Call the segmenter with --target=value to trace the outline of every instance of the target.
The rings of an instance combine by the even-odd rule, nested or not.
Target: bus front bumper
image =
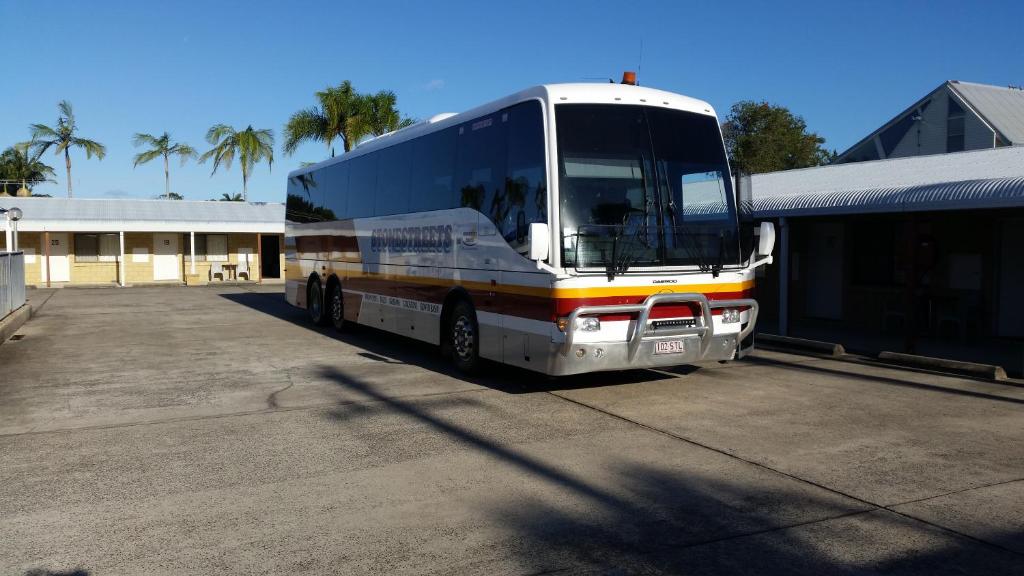
[[[754,299],[712,300],[699,293],[654,294],[640,304],[582,307],[575,310],[567,320],[564,343],[553,343],[555,349],[548,373],[558,376],[600,371],[665,367],[709,361],[729,360],[746,355],[753,347],[743,348],[743,343],[753,331],[757,320],[758,304]],[[576,320],[582,316],[596,316],[624,313],[637,314],[631,331],[626,340],[606,342],[579,342],[576,338]],[[654,305],[667,303],[694,303],[700,306],[701,312],[694,326],[669,330],[656,330],[648,319]],[[746,309],[747,320],[736,331],[716,333],[713,309]]]

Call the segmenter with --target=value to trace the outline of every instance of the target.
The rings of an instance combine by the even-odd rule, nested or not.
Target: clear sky
[[[277,142],[273,172],[258,166],[249,186],[251,200],[283,202],[286,174],[302,161],[318,161],[327,155],[322,144],[303,145],[291,158],[281,153],[282,128],[291,112],[314,103],[314,91],[349,78],[359,91],[394,90],[403,113],[421,119],[446,111],[460,111],[532,85],[621,77],[622,70],[640,68],[640,83],[708,100],[723,118],[734,101],[746,99],[766,100],[789,107],[840,152],[948,78],[1003,85],[1024,85],[1024,1],[741,2],[644,1],[388,2],[260,2],[139,2],[0,0],[0,19],[5,29],[0,81],[0,148],[27,139],[29,122],[55,123],[59,99],[72,101],[82,134],[106,144],[108,155],[102,162],[73,152],[73,182],[77,197],[152,197],[164,192],[160,161],[132,169],[133,132],[164,132],[205,151],[205,131],[215,123],[274,129]],[[242,190],[239,166],[210,177],[210,165],[173,166],[172,189],[191,199],[207,199]],[[65,176],[62,158],[45,157],[57,170],[58,184],[39,187],[37,191],[64,196]]]

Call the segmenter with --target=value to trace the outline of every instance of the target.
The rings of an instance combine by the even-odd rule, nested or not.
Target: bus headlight
[[[578,330],[590,332],[599,331],[601,327],[599,318],[595,317],[583,317],[576,319],[576,324],[575,328]]]
[[[724,309],[721,316],[722,319],[722,323],[736,323],[740,321],[740,311],[737,309]]]

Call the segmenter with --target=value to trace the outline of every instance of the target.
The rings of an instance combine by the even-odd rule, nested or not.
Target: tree
[[[362,103],[360,96],[353,89],[350,81],[345,80],[339,86],[326,88],[315,94],[320,105],[298,111],[292,115],[285,127],[284,153],[292,155],[300,143],[306,141],[323,142],[334,157],[333,141],[340,138],[345,152],[350,150],[355,141],[351,134]]]
[[[182,195],[174,192],[169,192],[163,196],[159,196],[157,199],[162,198],[170,200],[183,200],[184,198]]]
[[[239,193],[231,194],[227,193],[223,193],[221,198],[219,200],[221,201],[240,202],[245,200],[243,196]]]
[[[222,163],[229,170],[233,161],[237,155],[242,172],[243,182],[242,201],[247,200],[247,183],[252,169],[257,163],[267,160],[268,168],[272,170],[274,137],[271,129],[254,130],[250,124],[245,130],[237,131],[231,127],[224,124],[216,124],[207,131],[206,139],[214,147],[200,156],[199,161],[203,163],[212,157],[214,162],[211,177]]]
[[[27,144],[20,144],[8,148],[0,154],[0,180],[5,181],[1,189],[6,192],[7,181],[21,182],[21,186],[31,191],[34,184],[46,182],[54,182],[55,172],[53,168],[40,161],[38,156],[29,155]]]
[[[356,129],[354,135],[356,142],[368,135],[377,136],[412,125],[415,121],[410,118],[402,118],[396,106],[397,97],[393,92],[386,90],[373,94],[361,95],[358,114],[355,121]]]
[[[77,127],[71,104],[64,99],[57,104],[60,112],[56,126],[52,127],[41,124],[30,124],[31,140],[27,143],[29,149],[38,158],[47,150],[53,146],[57,155],[63,152],[66,166],[68,198],[73,196],[72,189],[70,148],[75,147],[84,149],[88,160],[95,155],[98,159],[103,159],[106,153],[105,146],[96,141],[76,136]]]
[[[169,133],[165,132],[159,137],[144,133],[136,133],[133,139],[134,147],[148,146],[149,148],[135,156],[133,168],[159,157],[163,158],[165,177],[165,198],[171,199],[169,172],[169,156],[178,156],[182,167],[191,158],[195,158],[198,153],[190,146],[183,143],[172,143]],[[180,194],[177,199],[181,199]]]
[[[742,101],[733,105],[727,118],[722,127],[723,135],[733,168],[748,173],[760,173],[816,166],[827,163],[836,155],[823,147],[825,140],[816,133],[808,132],[806,124],[802,118],[791,113],[787,108],[763,102]]]

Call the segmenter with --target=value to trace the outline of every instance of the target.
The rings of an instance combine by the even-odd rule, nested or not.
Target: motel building
[[[199,285],[222,282],[283,282],[285,211],[283,204],[205,201],[140,200],[136,199],[71,199],[28,197],[0,197],[0,208],[20,208],[24,214],[17,224],[0,220],[0,251],[15,249],[24,252],[26,285],[38,287],[175,284]]]

